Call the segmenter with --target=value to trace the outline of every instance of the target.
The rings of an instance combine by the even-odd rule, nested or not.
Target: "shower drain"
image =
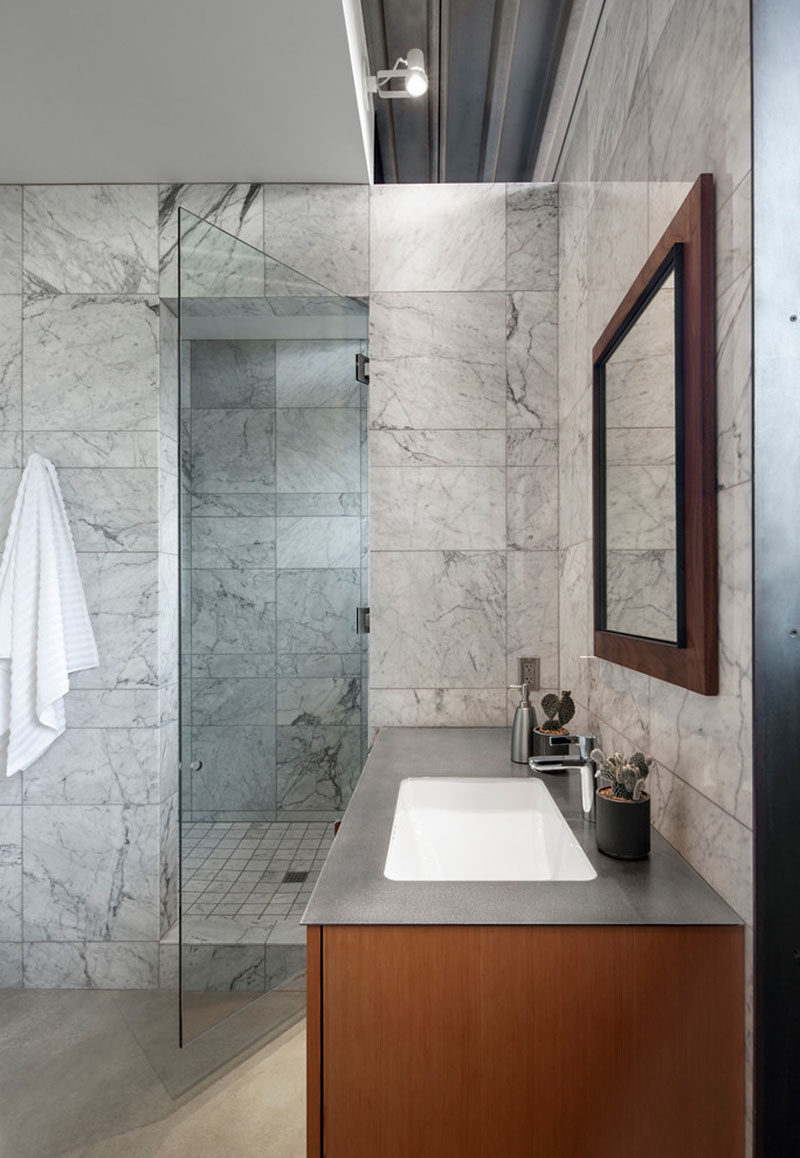
[[[283,883],[302,883],[306,881],[308,875],[308,871],[293,871],[291,870],[286,872],[283,878]]]

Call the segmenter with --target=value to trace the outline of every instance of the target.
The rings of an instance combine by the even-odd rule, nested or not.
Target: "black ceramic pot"
[[[596,792],[596,840],[598,848],[604,854],[618,859],[633,860],[648,857],[650,849],[650,797],[645,795],[638,801],[617,800],[605,794],[611,790],[607,789]]]
[[[532,734],[532,755],[537,756],[562,756],[570,754],[570,743],[577,743],[577,737],[567,734],[556,736],[552,733],[543,733],[534,727]],[[551,735],[556,742],[551,745],[550,741]]]

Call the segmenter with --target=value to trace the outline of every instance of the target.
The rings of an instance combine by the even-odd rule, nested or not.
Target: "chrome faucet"
[[[595,736],[583,735],[568,738],[570,743],[578,745],[579,755],[555,756],[534,756],[529,759],[528,764],[532,771],[554,772],[566,769],[576,768],[580,770],[582,806],[584,818],[591,822],[595,822],[596,816],[595,793],[595,780],[596,766],[590,755],[596,745]],[[565,743],[565,737],[562,735],[549,737],[550,745]]]

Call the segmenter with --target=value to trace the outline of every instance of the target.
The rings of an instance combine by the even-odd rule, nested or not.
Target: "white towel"
[[[98,666],[98,655],[78,569],[73,541],[54,465],[37,453],[30,457],[19,486],[0,565],[0,736],[7,745],[6,768],[7,777],[30,766],[66,728],[64,698],[69,689],[69,673]]]

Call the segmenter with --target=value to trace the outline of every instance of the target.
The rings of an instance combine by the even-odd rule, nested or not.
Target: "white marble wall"
[[[516,680],[519,655],[541,656],[543,690],[558,685],[558,424],[557,371],[558,200],[556,186],[498,185],[386,186],[373,188],[370,201],[370,384],[371,636],[370,725],[505,725],[514,700],[505,689]]]
[[[345,293],[366,295],[369,291],[367,188],[244,185],[0,186],[0,535],[4,535],[22,465],[33,450],[49,455],[59,470],[101,655],[100,668],[75,676],[68,702],[68,732],[30,771],[0,782],[0,986],[141,987],[156,985],[158,937],[175,917],[177,745],[176,712],[175,498],[177,491],[175,367],[159,354],[159,329],[172,326],[158,299],[177,294],[177,206],[183,205],[261,249],[265,243],[277,256]]]
[[[608,0],[558,174],[561,212],[559,323],[561,647],[562,681],[572,685],[583,715],[608,747],[649,749],[657,762],[653,782],[654,822],[658,828],[750,925],[752,915],[751,818],[750,515],[750,256],[749,11],[746,0]],[[716,189],[720,695],[703,697],[600,660],[580,659],[592,653],[590,508],[591,348],[694,180],[702,170],[714,173]]]

